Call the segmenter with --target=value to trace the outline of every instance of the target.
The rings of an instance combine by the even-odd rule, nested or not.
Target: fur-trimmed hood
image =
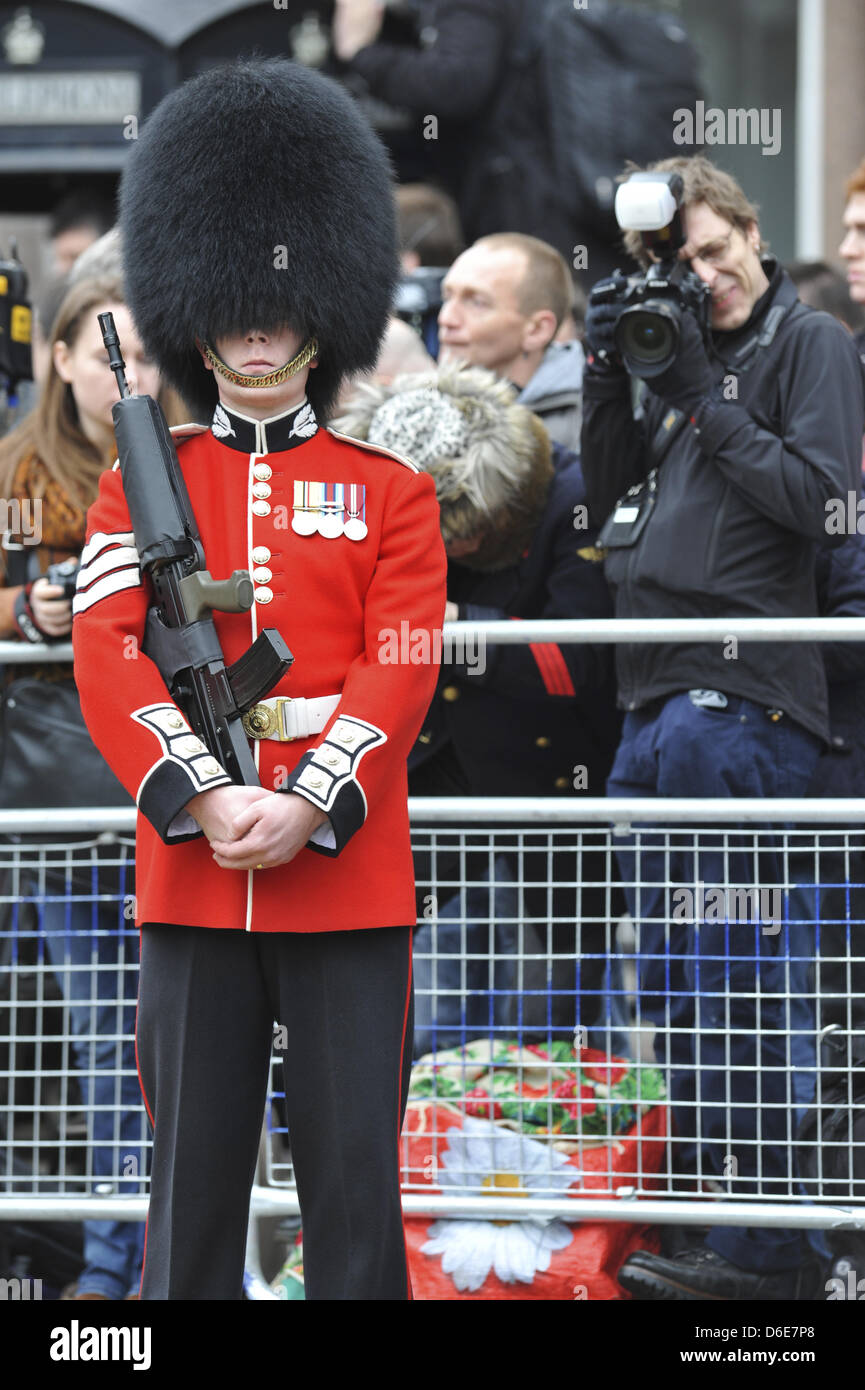
[[[343,433],[404,454],[433,476],[441,512],[441,526],[444,543],[480,540],[475,552],[459,555],[459,564],[487,573],[517,563],[531,542],[547,501],[553,470],[549,436],[540,421],[524,407],[515,403],[513,388],[486,369],[451,363],[432,372],[400,376],[388,385],[361,385],[335,425]]]

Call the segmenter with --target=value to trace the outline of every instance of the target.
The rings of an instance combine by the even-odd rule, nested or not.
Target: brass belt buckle
[[[272,736],[282,741],[294,741],[291,737],[286,735],[282,715],[283,706],[291,702],[289,697],[276,697],[276,711],[262,703],[256,705],[242,716],[242,724],[247,735],[254,740],[261,740]]]

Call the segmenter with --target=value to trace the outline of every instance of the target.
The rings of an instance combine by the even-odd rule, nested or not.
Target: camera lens
[[[636,375],[651,376],[663,371],[674,357],[678,341],[678,314],[674,306],[661,302],[651,307],[647,305],[626,309],[621,315],[616,328],[616,345],[628,369]]]
[[[672,328],[668,321],[658,315],[641,310],[628,317],[622,327],[622,349],[629,356],[650,366],[668,355],[675,347],[675,340]]]

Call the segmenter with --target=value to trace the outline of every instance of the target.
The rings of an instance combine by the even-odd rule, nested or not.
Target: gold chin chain
[[[314,338],[309,340],[296,356],[275,371],[261,376],[244,375],[231,369],[207,343],[201,343],[202,350],[215,371],[232,383],[244,387],[269,387],[278,385],[307,365],[318,353],[318,343]]]

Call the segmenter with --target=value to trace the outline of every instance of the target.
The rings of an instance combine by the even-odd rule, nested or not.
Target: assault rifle
[[[207,569],[199,532],[170,432],[158,403],[152,397],[131,395],[112,313],[98,315],[103,341],[122,397],[112,408],[122,481],[142,570],[149,575],[156,601],[148,611],[143,650],[155,662],[170,692],[205,745],[237,784],[259,785],[259,777],[240,717],[277,684],[294,660],[277,629],[264,629],[246,652],[230,666],[226,666],[211,612],[242,613],[253,607],[253,585],[247,570],[237,570],[226,580],[214,580]]]

